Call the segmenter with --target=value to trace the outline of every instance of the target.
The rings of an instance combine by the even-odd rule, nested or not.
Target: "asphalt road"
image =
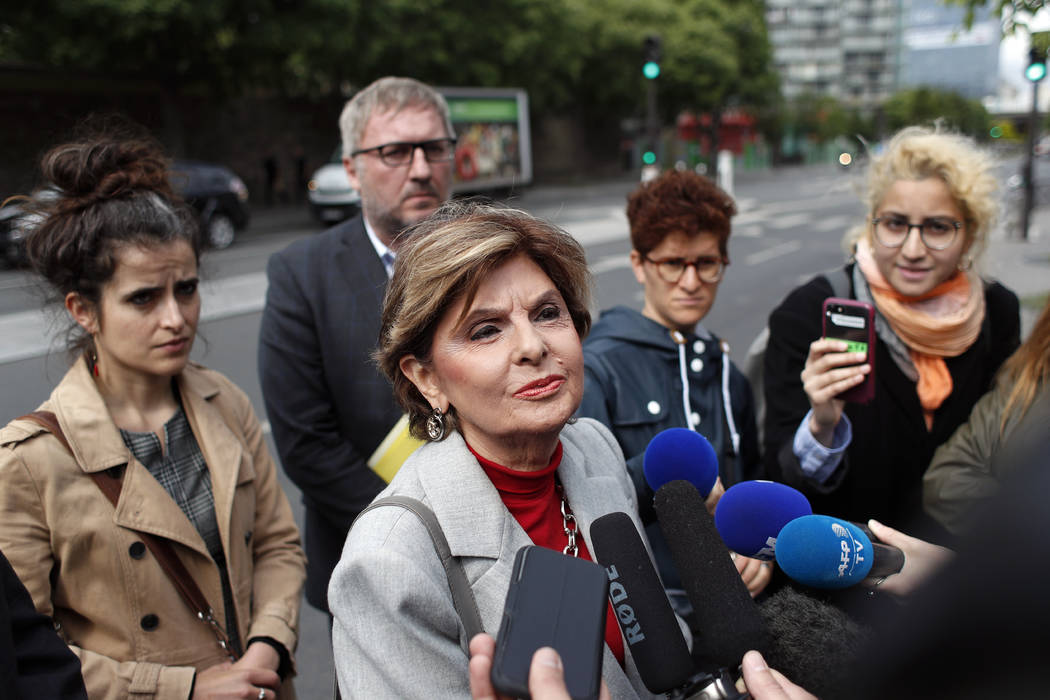
[[[734,360],[742,364],[749,343],[765,325],[768,313],[788,291],[813,275],[840,265],[845,258],[838,244],[843,232],[863,214],[856,195],[856,175],[839,167],[785,169],[770,173],[740,175],[734,191],[742,212],[736,217],[730,244],[731,264],[705,326],[729,342]],[[295,238],[320,231],[303,210],[254,211],[252,225],[231,248],[211,254],[204,262],[202,274],[215,285],[210,294],[205,287],[205,317],[194,353],[195,359],[227,375],[247,392],[263,419],[261,397],[256,371],[256,347],[267,257]],[[630,271],[627,259],[630,250],[624,198],[636,183],[626,180],[584,186],[534,189],[511,199],[510,204],[556,222],[582,241],[595,278],[595,301],[600,309],[622,304],[641,308],[641,290]],[[34,408],[60,379],[68,364],[63,351],[40,346],[19,359],[0,359],[0,424]],[[303,604],[301,643],[296,655],[299,663],[298,694],[305,699],[332,697],[332,660],[326,617]],[[29,275],[16,271],[1,271],[0,276],[0,320],[40,309],[40,298]],[[296,487],[282,479],[300,523],[303,510]],[[226,309],[208,320],[210,304]]]

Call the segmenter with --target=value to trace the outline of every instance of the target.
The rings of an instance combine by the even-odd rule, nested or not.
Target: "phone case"
[[[600,565],[541,547],[527,546],[518,551],[499,632],[491,677],[496,690],[511,697],[529,698],[528,683],[529,668],[534,652],[544,646],[554,647],[562,657],[568,691],[573,699],[598,699],[600,688],[608,590],[608,575]]]
[[[823,329],[823,337],[844,340],[852,344],[863,344],[867,354],[866,362],[870,365],[871,370],[863,382],[841,393],[837,397],[848,402],[859,403],[868,403],[874,398],[875,388],[875,349],[874,308],[870,303],[849,299],[831,297],[824,300],[822,317]],[[861,351],[858,346],[856,351]]]

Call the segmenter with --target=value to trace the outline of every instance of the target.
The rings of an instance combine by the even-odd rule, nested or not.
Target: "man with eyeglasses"
[[[432,88],[410,78],[385,77],[364,88],[347,103],[339,120],[346,173],[351,185],[361,193],[362,213],[319,235],[298,241],[271,257],[268,267],[269,286],[260,330],[258,368],[272,433],[284,470],[302,491],[305,505],[305,549],[308,559],[306,597],[312,605],[327,612],[327,585],[354,517],[377,495],[400,464],[389,444],[406,439],[391,389],[370,360],[379,335],[381,305],[403,231],[439,208],[450,196],[455,137],[445,99]]]
[[[585,384],[579,415],[597,419],[611,429],[624,453],[638,496],[640,510],[662,579],[676,608],[691,624],[688,601],[652,508],[653,494],[643,475],[644,453],[652,437],[668,428],[685,428],[701,433],[712,445],[718,457],[720,479],[706,501],[712,510],[724,487],[742,480],[759,478],[761,470],[753,396],[748,380],[729,359],[728,348],[700,322],[711,309],[728,263],[728,243],[735,207],[732,198],[707,178],[690,172],[669,171],[637,188],[628,199],[627,216],[630,224],[632,269],[645,294],[641,311],[621,306],[604,311],[584,344]],[[753,596],[762,590],[772,577],[769,564],[738,556],[736,565]]]

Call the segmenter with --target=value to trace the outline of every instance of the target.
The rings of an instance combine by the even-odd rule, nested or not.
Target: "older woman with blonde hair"
[[[409,417],[411,433],[426,441],[404,464],[380,498],[395,495],[416,498],[433,511],[454,555],[463,565],[485,632],[497,632],[517,550],[533,544],[590,559],[590,523],[613,510],[629,513],[641,533],[633,489],[617,442],[605,428],[591,419],[572,420],[584,391],[581,338],[589,328],[588,296],[589,280],[583,249],[568,234],[521,211],[452,203],[407,232],[384,304],[378,361]],[[468,697],[468,645],[453,603],[442,562],[423,524],[401,508],[385,507],[365,512],[353,526],[328,590],[334,618],[333,643],[340,687],[344,697]],[[614,697],[646,696],[610,607],[607,613],[603,676]]]
[[[910,127],[896,134],[870,165],[865,203],[867,220],[846,235],[853,259],[842,269],[818,276],[789,294],[769,318],[770,339],[765,356],[765,463],[770,476],[801,488],[811,499],[814,510],[858,521],[872,518],[935,540],[945,534],[921,512],[921,477],[934,452],[966,419],[977,400],[987,391],[998,368],[1018,345],[1020,328],[1017,297],[1001,284],[981,279],[975,265],[996,216],[996,182],[991,159],[966,137],[929,128]],[[821,338],[822,302],[833,294],[832,279],[846,278],[834,286],[850,290],[845,296],[874,304],[876,334],[873,371],[863,353],[847,352],[846,342]],[[838,394],[863,382],[870,371],[874,372],[874,398],[868,403],[846,403]]]

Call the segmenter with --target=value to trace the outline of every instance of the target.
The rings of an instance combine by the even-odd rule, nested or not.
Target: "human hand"
[[[705,500],[705,506],[709,514],[714,517],[717,504],[720,499],[725,492],[725,489],[719,477],[716,477],[716,481]]]
[[[830,446],[834,429],[841,417],[846,402],[835,397],[840,393],[861,383],[870,371],[870,365],[864,362],[867,354],[844,352],[848,346],[844,341],[822,338],[811,343],[804,368],[800,375],[804,389],[813,411],[810,421],[809,429],[816,439],[826,446]]]
[[[799,686],[793,683],[777,670],[769,668],[761,654],[757,651],[752,650],[745,654],[742,661],[743,679],[747,690],[754,700],[818,700],[815,696]]]
[[[225,662],[197,672],[192,700],[273,700],[276,696],[276,689],[281,681],[275,671],[263,668],[239,667],[229,662]]]
[[[734,553],[731,553],[737,570],[746,586],[752,598],[762,592],[772,578],[772,563]]]
[[[868,526],[878,540],[898,548],[904,552],[905,557],[904,566],[899,573],[888,576],[879,585],[879,590],[900,596],[908,595],[954,557],[954,551],[905,534],[872,519],[868,521]]]
[[[233,664],[233,668],[259,668],[277,671],[280,664],[280,656],[276,649],[271,645],[267,643],[259,641],[250,643],[243,656]]]
[[[528,684],[531,697],[535,700],[570,700],[564,679],[564,671],[560,658],[554,649],[547,647],[536,650],[531,663]],[[491,683],[492,662],[495,651],[495,641],[489,634],[479,633],[472,638],[469,646],[471,657],[469,664],[469,675],[472,700],[512,700],[505,696],[497,694]],[[599,700],[610,700],[610,693],[606,684],[602,680]]]

